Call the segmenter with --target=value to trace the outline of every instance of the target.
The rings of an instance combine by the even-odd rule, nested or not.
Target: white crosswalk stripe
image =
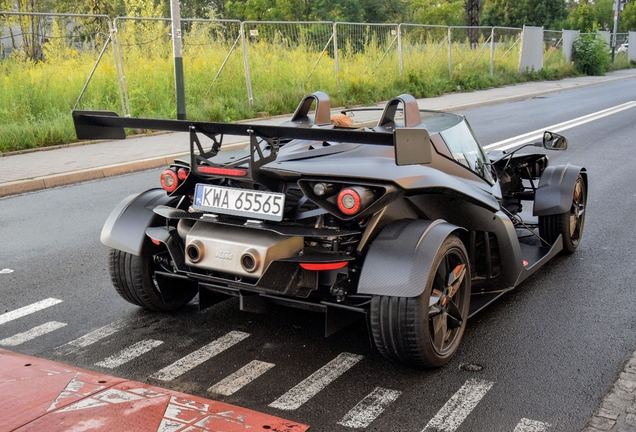
[[[274,364],[255,360],[245,366],[209,388],[207,392],[228,396],[233,394],[275,366]]]
[[[13,320],[20,318],[38,311],[49,307],[62,302],[63,301],[55,298],[48,298],[46,299],[21,308],[0,315],[0,325]]]
[[[278,399],[269,405],[270,407],[285,410],[293,410],[297,409],[358,362],[363,359],[363,356],[344,352],[334,359],[283,395]]]
[[[66,323],[52,321],[35,327],[25,332],[19,333],[13,336],[0,340],[0,345],[5,346],[16,346],[56,330],[63,327],[67,325]]]
[[[361,401],[340,420],[339,424],[343,426],[354,428],[366,428],[393,402],[400,396],[401,392],[399,391],[377,387],[374,391],[367,396]]]
[[[236,344],[249,336],[248,332],[232,331],[222,337],[216,340],[194,352],[178,360],[174,363],[164,368],[149,377],[159,380],[166,381],[170,381],[178,377]]]
[[[515,428],[513,432],[543,432],[552,425],[548,423],[532,420],[526,418],[522,418]]]
[[[118,353],[103,360],[94,365],[107,368],[115,368],[120,366],[146,353],[160,345],[163,344],[163,341],[148,339],[137,343],[123,350]]]
[[[494,383],[482,380],[470,379],[464,384],[438,412],[429,422],[422,432],[452,432],[456,430],[477,405],[488,391],[490,390]]]
[[[60,355],[67,355],[75,352],[82,348],[87,347],[111,335],[127,328],[131,328],[135,326],[143,325],[148,321],[150,321],[150,317],[138,317],[140,318],[124,319],[116,321],[90,332],[83,336],[65,344],[55,348],[56,353]]]

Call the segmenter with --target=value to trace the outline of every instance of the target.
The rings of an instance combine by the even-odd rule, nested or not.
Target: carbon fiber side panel
[[[544,216],[564,213],[570,209],[576,181],[578,174],[581,172],[587,189],[587,174],[585,168],[567,164],[568,165],[551,166],[546,169],[541,176],[539,185],[536,192],[533,213],[536,216]]]
[[[372,244],[365,260],[358,287],[358,294],[366,294],[408,297],[416,297],[424,291],[432,263],[442,243],[449,234],[461,228],[441,220],[432,221],[424,220],[399,220],[386,226]]]
[[[156,206],[165,205],[178,199],[169,197],[163,189],[152,189],[136,195],[131,195],[120,202],[111,213],[106,221],[102,230],[100,239],[103,244],[109,247],[139,256],[146,236],[145,232],[147,227],[153,226],[160,217],[152,211]]]

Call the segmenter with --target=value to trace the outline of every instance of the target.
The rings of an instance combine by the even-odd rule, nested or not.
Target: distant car
[[[622,44],[615,50],[615,54],[617,55],[623,52],[628,52],[628,42],[626,42]],[[611,54],[611,49],[610,52]]]
[[[518,285],[560,252],[571,253],[577,249],[583,233],[588,185],[586,169],[569,164],[550,167],[544,151],[528,147],[562,150],[568,148],[565,137],[546,131],[542,143],[529,144],[522,150],[485,154],[465,118],[457,114],[420,110],[414,97],[405,93],[389,101],[385,108],[362,108],[342,112],[357,119],[376,119],[365,127],[339,128],[330,123],[329,97],[320,91],[303,99],[290,121],[279,126],[126,118],[110,112],[75,111],[73,115],[79,139],[125,138],[124,127],[190,132],[190,158],[176,161],[160,175],[161,187],[128,197],[113,210],[103,228],[101,241],[110,248],[109,269],[114,288],[128,302],[152,310],[172,310],[187,304],[198,294],[201,308],[233,296],[240,298],[240,309],[255,312],[272,303],[325,313],[327,336],[360,317],[366,318],[374,345],[386,358],[418,366],[437,367],[448,362],[458,348],[469,317]],[[250,145],[240,150],[221,151],[224,134],[247,136]],[[199,139],[200,134],[212,139],[211,148],[204,149]],[[523,205],[532,209],[534,216],[522,215]]]

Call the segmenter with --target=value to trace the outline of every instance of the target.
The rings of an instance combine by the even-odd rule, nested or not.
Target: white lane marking
[[[233,394],[275,366],[275,364],[254,360],[209,388],[208,392],[229,396]]]
[[[558,133],[584,124],[631,108],[636,107],[636,101],[632,101],[619,105],[564,122],[549,126],[514,137],[484,146],[484,150],[505,150],[523,144],[532,142],[542,138],[543,132],[547,130]]]
[[[538,421],[530,420],[531,419],[522,418],[515,428],[513,432],[543,432],[552,425],[551,424]]]
[[[163,344],[163,341],[148,339],[134,344],[118,353],[94,364],[98,366],[112,369],[120,366],[138,357]]]
[[[493,382],[473,379],[469,379],[464,384],[438,412],[429,422],[423,430],[423,432],[433,431],[440,432],[452,432],[456,430],[477,405],[494,384]]]
[[[58,299],[52,298],[46,299],[21,308],[0,315],[0,325],[5,323],[22,317],[38,311],[49,307],[62,302],[63,301]]]
[[[56,353],[60,355],[68,355],[82,348],[89,346],[94,343],[128,327],[143,323],[149,319],[143,316],[142,318],[126,319],[119,320],[97,329],[77,339],[55,348]]]
[[[345,352],[340,354],[334,359],[290,390],[284,394],[278,399],[269,405],[269,407],[285,410],[294,410],[298,408],[314,396],[329,384],[361,360],[363,356]]]
[[[150,378],[165,381],[170,381],[178,377],[236,344],[251,335],[238,331],[232,331],[194,352],[180,359],[150,376]]]
[[[366,428],[393,402],[400,396],[402,392],[378,387],[362,400],[343,417],[338,424],[348,427],[355,428]]]
[[[52,321],[35,327],[25,332],[16,334],[16,335],[0,340],[0,345],[7,346],[16,346],[63,327],[67,325],[66,323]]]
[[[9,274],[14,272],[14,270],[12,269],[6,268],[1,270],[0,269],[0,274]]]

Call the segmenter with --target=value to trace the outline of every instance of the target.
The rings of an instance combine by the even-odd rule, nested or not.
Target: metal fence
[[[237,79],[244,80],[243,95],[252,107],[255,102],[267,106],[269,95],[264,89],[274,76],[275,86],[270,92],[296,99],[296,92],[317,88],[340,90],[342,86],[364,87],[366,83],[396,76],[440,77],[476,73],[492,74],[502,71],[519,69],[523,29],[502,27],[455,27],[409,24],[386,24],[315,22],[214,20],[210,19],[182,19],[186,97],[203,97],[225,92],[228,87],[243,87]],[[50,14],[0,12],[0,59],[30,50],[31,54],[43,58],[55,54],[56,47],[97,53],[95,64],[75,106],[77,107],[105,53],[111,50],[123,114],[130,115],[130,100],[134,99],[137,106],[143,106],[144,98],[154,97],[144,86],[151,80],[160,80],[174,89],[174,80],[169,76],[159,76],[158,71],[165,71],[172,61],[172,40],[170,18],[118,17],[111,21],[106,15]],[[543,30],[543,66],[552,66],[565,61],[563,31]],[[620,47],[627,39],[627,34],[617,34],[616,47]],[[281,66],[293,72],[282,77]],[[135,76],[135,88],[130,88],[130,76]]]

